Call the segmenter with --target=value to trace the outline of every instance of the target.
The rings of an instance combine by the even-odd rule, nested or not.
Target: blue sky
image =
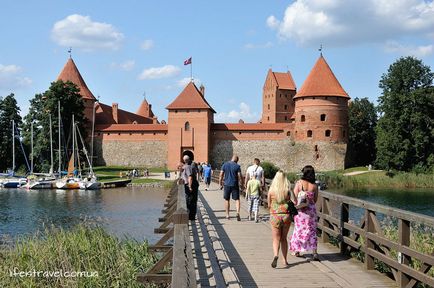
[[[398,57],[412,55],[422,59],[425,64],[434,67],[434,5],[432,1],[414,0],[365,0],[229,1],[135,1],[42,0],[38,1],[6,0],[2,3],[0,59],[0,97],[14,92],[23,113],[27,112],[30,99],[37,93],[44,92],[57,77],[69,57],[67,50],[72,46],[72,56],[91,91],[106,104],[117,102],[122,109],[135,112],[142,101],[144,92],[159,120],[167,119],[166,107],[182,90],[191,68],[182,64],[185,59],[193,56],[193,75],[197,83],[205,84],[207,100],[217,112],[216,122],[236,122],[241,118],[248,122],[255,122],[260,118],[262,87],[268,68],[281,72],[290,70],[299,89],[319,56],[318,48],[321,43],[324,47],[323,54],[340,82],[351,97],[366,97],[375,102],[380,94],[378,83],[381,76]]]

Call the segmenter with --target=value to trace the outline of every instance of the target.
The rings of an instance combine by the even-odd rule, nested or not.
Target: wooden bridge
[[[321,262],[311,261],[311,255],[307,254],[302,258],[288,256],[289,266],[284,266],[279,259],[277,268],[273,269],[270,264],[273,258],[271,232],[268,220],[268,211],[261,207],[261,222],[247,221],[246,202],[242,200],[241,221],[236,221],[233,200],[231,208],[232,219],[226,220],[222,192],[216,184],[212,183],[209,190],[205,192],[204,185],[200,187],[197,221],[188,221],[183,185],[175,186],[169,195],[163,211],[166,215],[158,220],[163,224],[154,231],[165,235],[151,249],[161,254],[161,260],[149,271],[138,275],[138,281],[143,282],[171,283],[170,287],[412,287],[416,287],[423,282],[425,286],[418,287],[434,287],[432,269],[434,265],[433,246],[430,254],[425,254],[410,248],[410,231],[413,223],[434,228],[434,218],[429,217],[326,192],[321,192],[317,206],[319,218],[318,225],[319,234],[318,249]],[[399,224],[395,242],[383,233],[380,219],[385,217],[393,218]],[[374,270],[376,265],[382,265],[391,272],[387,275]],[[363,263],[349,256],[351,252],[356,252]],[[362,219],[357,222],[351,218]]]

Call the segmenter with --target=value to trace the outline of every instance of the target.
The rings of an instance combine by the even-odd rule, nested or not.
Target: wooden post
[[[324,197],[322,197],[321,200],[322,214],[327,215],[329,215],[328,203],[328,199]],[[329,241],[329,236],[326,231],[322,230],[321,234],[321,238],[323,243],[328,243]],[[325,218],[322,218],[321,221],[322,226],[325,227],[329,227]]]
[[[410,222],[406,220],[399,219],[398,225],[399,243],[403,246],[409,247],[410,245]],[[409,282],[410,282],[410,278],[404,273],[400,270],[398,270],[397,277],[398,287],[406,287]],[[409,265],[411,258],[407,255],[400,253],[399,252],[398,257],[398,262],[404,265]]]
[[[375,227],[371,217],[375,217],[375,212],[371,210],[367,209],[365,211],[365,250],[365,260],[364,264],[366,269],[369,270],[373,270],[375,267],[374,263],[374,259],[375,258],[370,255],[368,250],[370,249],[374,249],[375,245],[372,240],[370,240],[368,236],[368,232],[375,233]]]
[[[340,250],[341,254],[347,254],[347,250],[348,244],[345,243],[345,241],[344,237],[348,237],[350,236],[350,232],[349,230],[344,228],[344,224],[349,222],[349,205],[346,203],[341,203],[340,220],[340,224],[341,236],[342,238],[340,244]]]

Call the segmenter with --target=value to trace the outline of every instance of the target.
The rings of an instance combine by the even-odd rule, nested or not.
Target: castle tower
[[[289,71],[285,73],[274,72],[269,68],[263,88],[263,105],[261,123],[290,123],[294,112],[294,105],[293,98],[296,93],[296,87],[293,79]]]
[[[77,85],[81,92],[79,92],[83,99],[85,109],[84,110],[84,116],[91,122],[93,118],[93,107],[96,99],[92,93],[88,88],[86,84],[74,62],[72,58],[69,58],[63,69],[57,78],[57,81],[61,80],[65,82],[69,81]]]
[[[141,104],[139,108],[135,114],[148,118],[150,118],[152,119],[154,124],[159,123],[157,122],[157,118],[154,114],[152,110],[152,105],[148,103],[146,99],[144,99]]]
[[[194,158],[195,161],[205,162],[209,162],[210,136],[210,127],[214,120],[214,115],[215,111],[207,102],[204,95],[204,86],[200,92],[194,83],[190,82],[171,104],[167,105],[168,113],[168,169],[175,169],[184,154]]]
[[[348,101],[350,98],[342,87],[322,55],[321,55],[314,66],[304,83],[294,98],[295,104],[295,140],[298,141],[312,142],[316,143],[321,141],[326,142],[347,143],[348,135]]]

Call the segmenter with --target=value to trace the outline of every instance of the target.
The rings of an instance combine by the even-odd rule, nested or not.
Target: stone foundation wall
[[[251,165],[255,157],[261,160],[273,163],[280,168],[286,171],[298,172],[307,164],[314,166],[316,170],[321,171],[335,170],[344,168],[344,164],[346,149],[346,144],[340,144],[327,142],[307,143],[295,143],[289,139],[281,140],[246,140],[242,141],[236,140],[224,140],[214,139],[210,153],[210,159],[212,159],[212,166],[219,170],[223,162],[230,160],[233,154],[238,155],[240,159],[239,164],[241,165],[243,173],[249,165]]]
[[[167,145],[166,141],[103,141],[100,139],[95,139],[95,153],[97,157],[96,160],[97,165],[141,167],[167,167]]]

